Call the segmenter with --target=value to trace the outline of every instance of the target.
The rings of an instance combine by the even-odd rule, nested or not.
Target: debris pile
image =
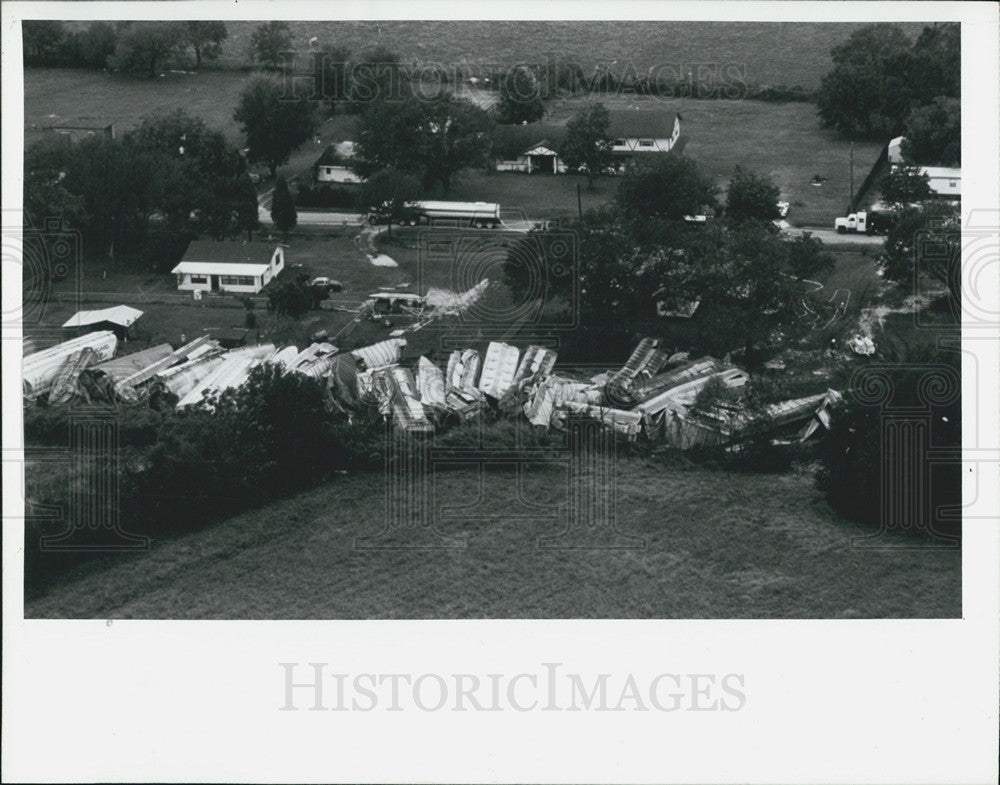
[[[535,427],[562,429],[570,418],[589,420],[632,442],[641,436],[681,448],[730,444],[752,434],[764,421],[775,444],[805,440],[829,425],[829,407],[841,397],[834,390],[767,406],[762,417],[753,417],[739,404],[695,405],[700,392],[710,383],[733,391],[744,387],[751,378],[743,369],[708,356],[692,360],[684,353],[668,355],[655,339],[643,338],[621,368],[588,377],[565,371],[555,372],[556,351],[534,344],[522,349],[496,340],[486,345],[484,354],[474,348],[452,350],[444,369],[422,355],[412,368],[402,365],[407,339],[399,337],[344,352],[322,340],[302,349],[265,344],[224,350],[217,341],[204,335],[176,349],[166,343],[116,358],[117,339],[112,332],[94,332],[24,358],[24,395],[31,400],[46,396],[50,405],[64,405],[77,400],[133,403],[146,400],[158,390],[173,394],[178,409],[201,404],[213,393],[241,386],[254,368],[266,363],[279,364],[285,371],[323,380],[330,406],[350,417],[361,397],[372,396],[393,427],[409,433],[427,434],[487,411],[509,418],[524,418]]]

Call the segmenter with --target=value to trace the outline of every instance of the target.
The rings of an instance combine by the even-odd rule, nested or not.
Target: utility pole
[[[854,188],[854,143],[852,140],[850,150],[850,184],[849,213],[854,212],[855,205],[854,200],[855,195]]]

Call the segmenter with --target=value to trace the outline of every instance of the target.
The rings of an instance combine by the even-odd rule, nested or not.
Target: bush
[[[883,470],[892,471],[900,465],[900,455],[883,447],[883,423],[887,414],[883,406],[892,408],[913,407],[916,415],[921,409],[927,413],[929,427],[925,438],[936,448],[961,448],[961,397],[941,393],[955,392],[961,376],[957,354],[938,352],[910,354],[909,362],[880,372],[869,390],[864,385],[848,392],[843,402],[833,409],[831,429],[821,444],[819,455],[821,464],[816,477],[817,487],[824,491],[830,505],[845,517],[875,526],[882,526],[883,489],[880,484]],[[936,468],[925,466],[927,483],[900,484],[898,492],[905,495],[893,506],[913,510],[928,509],[936,531],[948,536],[961,536],[961,522],[933,522],[941,506],[961,504],[961,465],[956,461]],[[885,388],[892,397],[882,405],[873,405],[866,400],[870,392]],[[921,521],[885,522],[915,532]],[[927,497],[917,498],[923,487],[927,487]]]
[[[25,404],[24,415],[24,440],[29,444],[68,448],[70,443],[70,425],[73,415],[73,409],[64,406],[52,407],[43,402],[34,402]],[[127,406],[104,406],[107,418],[119,421],[118,436],[120,446],[141,448],[151,446],[156,442],[158,430],[165,415],[145,404]],[[100,416],[101,408],[89,407],[88,412],[95,416]]]
[[[201,406],[161,413],[129,406],[120,413],[118,496],[93,493],[91,466],[73,458],[32,464],[26,472],[26,496],[34,512],[25,527],[26,579],[34,585],[47,582],[57,572],[95,554],[70,554],[40,550],[39,536],[60,533],[71,524],[81,524],[95,519],[78,517],[102,512],[96,505],[111,505],[98,520],[117,519],[125,532],[157,538],[195,528],[317,484],[334,469],[370,464],[361,458],[382,440],[380,415],[377,430],[363,414],[352,424],[344,424],[328,411],[323,382],[302,375],[285,373],[273,364],[255,367],[245,385],[212,397]],[[37,439],[68,446],[69,410],[36,406],[26,413],[26,425]],[[82,533],[98,544],[107,531],[99,527]],[[84,511],[74,504],[81,498],[89,500]]]

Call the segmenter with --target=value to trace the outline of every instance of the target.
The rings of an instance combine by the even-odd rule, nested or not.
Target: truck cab
[[[835,219],[835,228],[837,232],[841,234],[849,233],[867,233],[868,229],[868,217],[866,211],[854,212],[845,217],[839,217]]]

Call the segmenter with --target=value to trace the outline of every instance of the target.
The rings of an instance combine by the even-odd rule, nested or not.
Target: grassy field
[[[234,71],[205,71],[201,73],[167,73],[155,82],[144,77],[117,74],[109,71],[92,71],[80,69],[25,68],[24,86],[25,108],[25,145],[29,145],[55,121],[81,116],[105,118],[116,123],[116,133],[123,133],[136,125],[146,116],[167,113],[179,108],[201,119],[211,128],[222,131],[232,143],[242,143],[241,136],[233,115],[241,92],[252,77],[249,73]]]
[[[305,52],[314,36],[319,44],[336,43],[357,52],[376,43],[397,53],[404,63],[438,64],[447,68],[496,65],[503,67],[523,61],[546,63],[548,56],[578,64],[588,75],[597,65],[622,74],[628,65],[640,74],[658,66],[671,66],[686,74],[688,69],[727,64],[738,66],[747,84],[815,88],[832,64],[828,51],[848,38],[863,22],[811,23],[632,21],[618,19],[610,21],[496,21],[390,20],[368,21],[289,21],[293,49]],[[228,36],[216,66],[227,69],[244,68],[250,61],[250,39],[260,21],[227,21]],[[917,37],[924,23],[898,24],[912,39]],[[191,67],[195,63],[192,51],[180,58],[179,67]],[[68,22],[68,28],[76,31],[86,26],[81,22]]]
[[[437,63],[449,68],[465,64],[497,64],[503,66],[522,61],[543,62],[548,54],[577,63],[589,74],[597,64],[622,73],[628,63],[640,74],[657,65],[667,64],[687,68],[707,64],[735,64],[745,69],[746,81],[751,84],[796,85],[814,89],[832,65],[828,51],[848,37],[860,24],[623,21],[601,22],[538,21],[347,21],[289,22],[294,49],[305,50],[314,35],[322,43],[336,43],[357,51],[376,43],[400,54],[404,62]],[[220,65],[232,67],[247,63],[251,35],[259,22],[230,22]],[[911,37],[916,37],[923,25],[911,24],[901,25]]]
[[[484,479],[471,468],[436,474],[435,493],[438,500],[476,500],[473,507],[450,513],[435,504],[435,524],[448,536],[464,537],[465,548],[441,550],[380,550],[355,548],[355,538],[375,537],[383,521],[384,477],[380,474],[355,474],[296,497],[152,547],[150,552],[117,563],[84,565],[63,577],[43,595],[27,599],[25,617],[297,619],[310,618],[808,618],[957,617],[961,612],[961,552],[909,547],[915,543],[892,539],[883,549],[858,549],[858,538],[871,532],[834,515],[806,474],[759,476],[663,467],[635,459],[619,459],[614,481],[617,498],[616,526],[621,534],[645,541],[626,550],[565,548],[595,541],[581,541],[576,529],[558,537],[563,522],[542,520],[526,500],[546,506],[566,501],[565,469],[537,468],[518,474],[487,467]],[[557,548],[539,547],[538,537],[557,534]]]

